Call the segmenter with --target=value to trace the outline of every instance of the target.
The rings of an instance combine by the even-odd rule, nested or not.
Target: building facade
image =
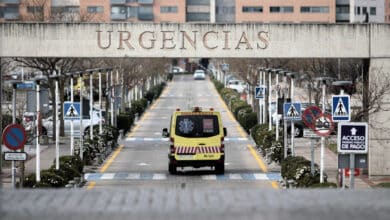
[[[348,22],[352,23],[371,22],[390,22],[390,0],[307,0],[303,1],[295,0],[275,0],[271,1],[265,0],[0,0],[0,21],[61,21],[70,22],[74,21],[109,22],[146,22],[163,23],[167,22],[178,23],[192,22],[219,23],[329,23]]]

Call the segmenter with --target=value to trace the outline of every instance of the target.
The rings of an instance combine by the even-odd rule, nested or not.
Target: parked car
[[[50,136],[53,136],[53,117],[51,116],[47,118],[42,120],[42,134]],[[96,109],[94,109],[93,114],[92,120],[92,124],[93,126],[98,125],[101,120],[104,125],[105,122],[104,117],[101,117],[99,111]],[[83,129],[82,129],[84,134],[88,134],[89,130],[91,126],[90,116],[88,115],[84,115],[83,118]],[[80,120],[73,120],[74,128],[74,136],[79,136],[80,134]],[[66,135],[70,135],[71,131],[71,124],[70,120],[64,120],[65,134]]]
[[[194,75],[193,73],[193,78],[196,80],[204,80],[205,78],[205,74],[204,70],[195,70]]]
[[[235,80],[229,80],[227,83],[226,87],[234,90],[238,92],[239,93],[240,93],[244,92],[247,88],[247,84],[244,82],[243,81],[234,79]]]

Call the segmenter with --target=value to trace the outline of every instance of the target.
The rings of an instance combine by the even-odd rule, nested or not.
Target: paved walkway
[[[338,158],[336,154],[327,148],[325,146],[324,153],[324,171],[328,177],[328,182],[332,182],[337,183],[338,167]],[[298,156],[302,156],[310,160],[311,160],[311,143],[310,139],[306,138],[295,138],[295,154]],[[362,175],[355,178],[355,189],[364,189],[371,188],[371,185],[374,185],[375,183],[369,181],[367,175]],[[321,145],[320,138],[318,142],[314,141],[315,145],[314,160],[316,164],[320,165],[320,157]],[[350,178],[346,177],[345,182],[348,187],[349,185],[349,179]]]
[[[55,154],[55,142],[50,139],[48,144],[44,144],[40,146],[40,152],[41,162],[40,164],[41,170],[50,168],[54,164]],[[35,143],[32,145],[25,145],[25,151],[28,155],[28,159],[25,164],[25,175],[32,173],[35,173],[36,169],[36,148]],[[12,180],[11,167],[9,162],[7,162],[6,166],[3,166],[1,177],[2,188],[12,188]],[[60,142],[60,156],[66,155],[70,155],[70,143],[68,138],[62,138]],[[20,164],[16,161],[17,172],[16,176],[16,181],[20,181],[18,179],[20,168]],[[2,151],[10,151],[3,146]]]

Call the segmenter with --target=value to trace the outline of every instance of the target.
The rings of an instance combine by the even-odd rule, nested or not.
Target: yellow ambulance
[[[224,138],[227,133],[226,128],[223,127],[220,113],[211,109],[204,111],[198,107],[194,107],[192,111],[182,111],[178,109],[172,114],[170,126],[170,131],[166,128],[163,129],[163,137],[169,137],[170,143],[170,147],[168,155],[169,163],[169,173],[176,174],[178,167],[194,167],[196,168],[209,166],[214,168],[216,173],[220,174],[224,174],[225,149],[224,144]]]

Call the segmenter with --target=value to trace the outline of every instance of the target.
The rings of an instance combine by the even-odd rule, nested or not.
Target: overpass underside
[[[184,58],[188,57],[199,58],[205,57],[212,58],[356,58],[365,59],[366,67],[364,72],[370,87],[376,87],[385,82],[378,80],[390,74],[390,24],[191,24],[112,23],[0,23],[0,57],[38,57],[121,58],[125,57],[138,58],[153,57]],[[381,103],[381,111],[369,114],[368,120],[370,125],[369,134],[369,175],[390,175],[390,138],[387,132],[390,128],[390,116],[386,109],[390,109],[390,95],[386,92],[385,97]]]

